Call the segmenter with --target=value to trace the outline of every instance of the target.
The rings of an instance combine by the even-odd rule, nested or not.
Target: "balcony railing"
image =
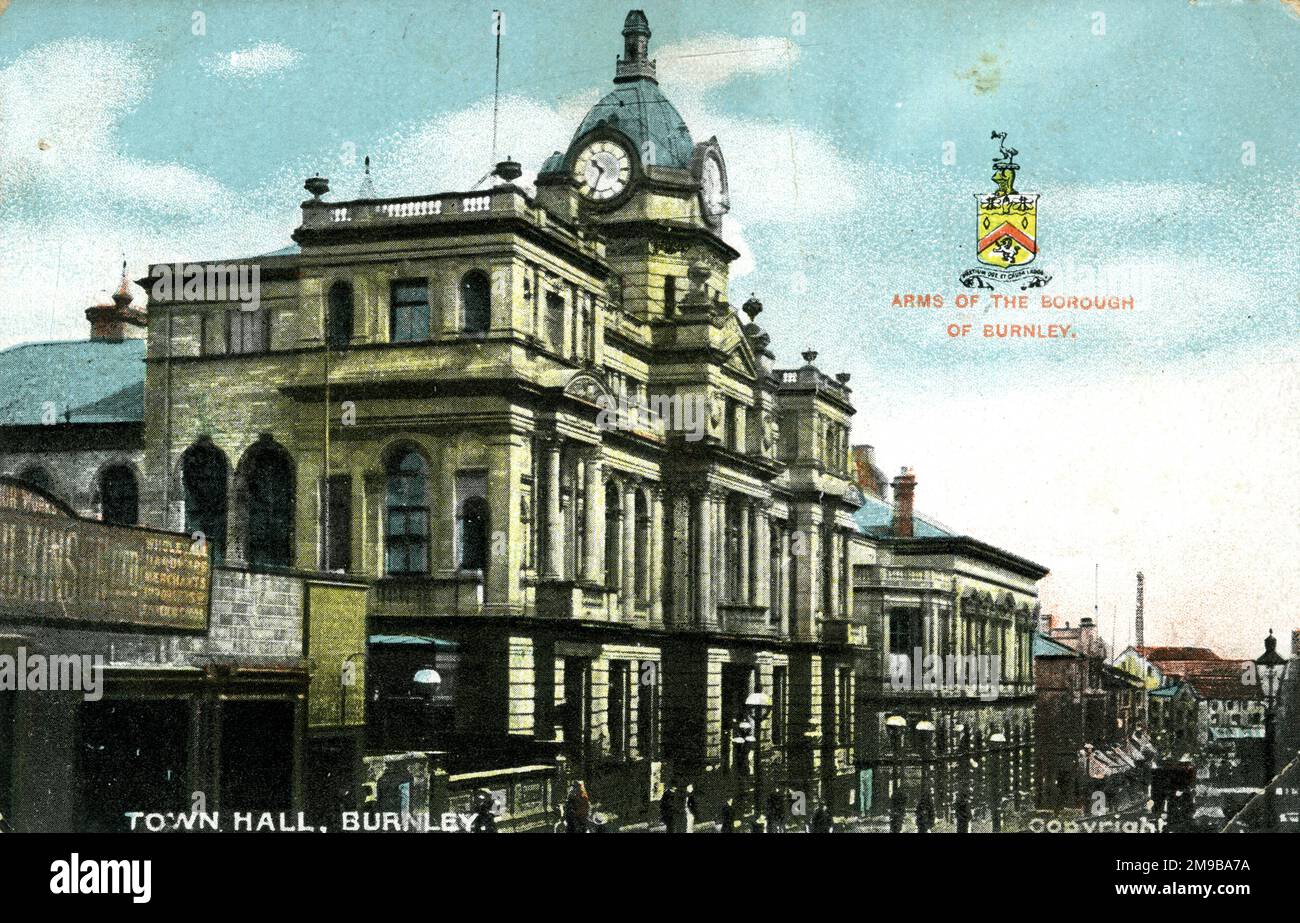
[[[865,584],[861,578],[857,581],[859,585],[875,586],[896,589],[913,589],[950,590],[954,587],[952,574],[939,570],[920,568],[882,565],[878,566],[867,565],[862,568]]]
[[[393,226],[463,220],[468,216],[479,218],[515,216],[564,238],[572,245],[598,258],[604,258],[604,244],[570,225],[538,206],[522,191],[514,186],[504,185],[481,191],[443,193],[427,195],[331,202],[315,199],[302,203],[302,228],[313,231],[339,230],[361,226]]]

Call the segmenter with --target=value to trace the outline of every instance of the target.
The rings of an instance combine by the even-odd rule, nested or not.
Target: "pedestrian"
[[[492,810],[493,804],[493,797],[487,789],[480,789],[477,795],[477,809],[475,817],[471,824],[470,832],[479,833],[497,833],[496,816]]]
[[[666,788],[660,800],[660,816],[666,832],[670,834],[676,832],[677,828],[678,795],[675,781]]]
[[[958,795],[955,806],[956,826],[957,833],[968,833],[970,828],[971,812],[971,807],[968,795],[963,791]]]
[[[575,780],[571,785],[565,805],[565,811],[566,833],[588,833],[588,820],[590,812],[590,800],[584,784],[581,780]]]
[[[767,805],[767,833],[785,833],[787,797],[783,789],[778,786],[769,795]]]
[[[735,832],[737,821],[734,797],[728,797],[722,809],[720,825],[720,832],[725,833],[731,833]]]
[[[926,790],[919,799],[915,811],[916,824],[918,833],[928,833],[933,826],[935,819],[935,814],[931,794]]]
[[[828,833],[833,832],[833,819],[830,811],[824,801],[819,801],[817,808],[812,816],[809,829],[811,833]]]
[[[891,797],[890,808],[890,833],[901,833],[904,825],[907,805],[905,796],[900,788],[895,790]]]
[[[683,800],[684,816],[685,822],[684,826],[687,833],[693,833],[697,818],[698,806],[694,793],[693,783],[688,783],[685,790],[685,796]]]

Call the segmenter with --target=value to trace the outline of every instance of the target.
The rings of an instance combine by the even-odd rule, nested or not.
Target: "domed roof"
[[[590,110],[575,133],[572,144],[603,123],[620,131],[632,140],[645,165],[689,169],[695,145],[685,122],[672,104],[653,81],[646,78],[619,84]],[[559,168],[555,157],[547,160],[546,168]],[[647,151],[653,151],[653,163],[648,162],[651,158]]]

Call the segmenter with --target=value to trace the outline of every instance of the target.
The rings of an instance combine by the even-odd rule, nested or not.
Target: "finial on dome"
[[[91,326],[91,341],[120,342],[125,339],[143,338],[147,321],[143,309],[132,306],[137,296],[127,270],[127,263],[124,257],[120,284],[111,296],[104,291],[99,293],[90,307],[86,308],[85,315]]]
[[[131,288],[131,282],[128,275],[127,268],[127,262],[125,257],[122,262],[121,277],[119,285],[113,296],[114,303],[122,307],[129,307],[135,296]]]
[[[645,13],[640,10],[631,10],[626,16],[622,32],[624,39],[624,55],[616,60],[616,71],[615,82],[627,82],[640,79],[655,81],[655,61],[648,59],[648,41],[652,34]]]
[[[750,298],[745,301],[742,306],[742,310],[749,318],[751,324],[756,322],[756,319],[763,310],[763,303],[757,298],[755,293],[751,293]]]
[[[812,365],[818,355],[818,351],[811,349],[807,349],[802,352],[802,357],[808,365]]]

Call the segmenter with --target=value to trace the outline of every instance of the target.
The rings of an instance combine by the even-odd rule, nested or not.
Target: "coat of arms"
[[[1006,133],[994,131],[990,137],[999,141],[999,154],[994,159],[992,180],[996,183],[996,191],[977,195],[977,257],[980,262],[994,269],[974,268],[961,273],[961,282],[968,287],[993,288],[993,283],[1020,283],[1020,289],[1044,286],[1052,278],[1040,270],[1019,268],[1033,261],[1038,252],[1037,225],[1038,193],[1022,193],[1015,188],[1016,173],[1020,165],[1014,162],[1018,150],[1006,146]]]

